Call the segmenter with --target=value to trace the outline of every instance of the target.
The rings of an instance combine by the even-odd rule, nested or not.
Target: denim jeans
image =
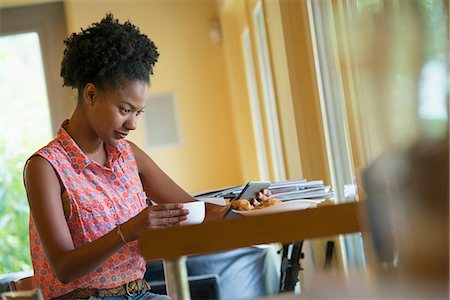
[[[162,295],[153,293],[147,290],[144,289],[139,292],[136,293],[131,296],[126,295],[122,296],[99,297],[97,297],[92,296],[87,300],[170,300],[171,298],[166,295]]]

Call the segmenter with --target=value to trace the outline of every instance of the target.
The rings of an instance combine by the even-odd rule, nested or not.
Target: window
[[[424,54],[424,63],[420,71],[418,103],[418,113],[419,119],[422,124],[425,135],[431,138],[437,138],[441,137],[447,133],[448,125],[448,92],[449,88],[448,47],[448,16],[449,8],[444,1],[424,1],[419,1],[419,10],[422,15],[423,20]]]
[[[316,41],[315,54],[321,93],[322,110],[326,124],[328,154],[332,172],[332,179],[338,202],[355,199],[354,190],[355,176],[359,170],[367,166],[386,150],[392,147],[406,147],[422,136],[429,138],[441,137],[448,132],[448,3],[444,1],[429,1],[425,0],[409,1],[369,0],[347,1],[310,1],[309,5],[312,28],[312,33]],[[345,237],[343,242],[347,260],[349,266],[364,266],[364,259],[362,241],[357,236]]]
[[[245,29],[242,35],[241,40],[243,51],[243,55],[247,80],[249,98],[250,102],[251,114],[253,128],[256,147],[257,151],[256,150],[260,180],[269,180],[269,175],[267,161],[267,155],[264,137],[263,125],[261,119],[261,111],[259,101],[259,97],[255,73],[251,43],[250,37],[248,29]]]
[[[22,172],[25,161],[32,153],[44,145],[51,139],[52,133],[42,59],[38,34],[34,32],[1,37],[0,41],[2,45],[1,68],[2,87],[1,92],[1,163],[2,169],[0,182],[1,186],[0,203],[2,213],[0,218],[2,247],[1,248],[2,265],[0,273],[25,270],[30,268],[31,261],[29,255],[28,226],[29,209],[22,181]],[[28,88],[23,88],[23,78],[27,78]]]
[[[253,19],[255,31],[256,47],[258,55],[258,62],[261,86],[263,95],[262,96],[265,112],[267,128],[267,132],[269,143],[274,179],[276,181],[285,180],[286,178],[280,133],[279,127],[278,112],[275,96],[272,74],[271,64],[265,26],[265,21],[261,2],[258,2],[253,12]]]
[[[62,120],[68,116],[67,111],[71,111],[72,104],[63,92],[62,81],[59,77],[59,66],[63,51],[58,47],[66,36],[63,3],[56,3],[26,7],[1,9],[0,56],[0,160],[0,274],[31,269],[28,233],[29,217],[29,208],[23,184],[22,173],[26,159],[41,147],[48,143],[54,135]],[[55,60],[48,60],[49,56]]]
[[[345,98],[343,83],[339,78],[339,74],[341,74],[341,62],[337,57],[337,44],[334,20],[333,9],[329,2],[316,2],[312,1],[310,7],[310,15],[313,19],[312,24],[313,37],[315,38],[315,56],[321,104],[327,143],[327,147],[333,188],[335,192],[335,202],[355,201],[354,172],[351,149],[350,147]],[[343,256],[344,268],[349,267],[365,267],[365,258],[360,234],[340,236],[341,247],[346,254]]]

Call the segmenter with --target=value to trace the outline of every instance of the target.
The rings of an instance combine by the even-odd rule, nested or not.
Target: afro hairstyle
[[[64,80],[63,86],[75,88],[81,91],[87,83],[92,83],[100,88],[108,88],[116,89],[126,82],[139,80],[149,83],[150,77],[153,72],[153,67],[157,61],[159,54],[154,43],[134,25],[128,21],[121,25],[111,14],[107,14],[99,23],[94,23],[86,29],[81,29],[81,33],[74,33],[64,41],[66,47],[61,65],[61,75]]]

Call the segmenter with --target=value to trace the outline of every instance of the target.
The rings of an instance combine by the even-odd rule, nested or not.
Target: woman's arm
[[[32,215],[48,258],[57,276],[62,282],[67,283],[95,269],[123,245],[120,237],[114,230],[96,241],[75,250],[74,245],[65,218],[62,205],[60,183],[53,168],[49,162],[40,156],[35,156],[30,159],[25,169],[25,184],[29,203]]]
[[[75,249],[65,218],[62,204],[60,183],[54,170],[50,163],[40,156],[34,156],[29,161],[25,169],[24,179],[31,212],[48,259],[58,279],[65,284],[92,272],[125,244],[118,233],[117,228],[98,239]],[[171,204],[148,208],[121,226],[128,242],[137,239],[141,231],[146,228],[160,227],[178,223],[186,219],[186,210],[182,210],[182,204]]]
[[[173,181],[168,175],[164,173],[148,155],[132,142],[127,141],[130,145],[135,156],[140,176],[144,189],[151,199],[159,203],[189,202],[197,200],[191,196]],[[264,189],[257,194],[257,198],[255,200],[259,201],[268,199],[271,195],[271,191]]]
[[[149,156],[132,142],[128,141],[132,149],[136,159],[140,177],[145,191],[150,198],[159,204],[162,203],[186,202],[197,201],[173,181],[168,175],[163,172]]]
[[[136,159],[140,177],[145,191],[150,198],[159,204],[162,203],[187,202],[196,201],[196,199],[191,196],[173,181],[167,174],[162,171],[150,157],[132,142],[128,141],[132,149]],[[206,203],[206,212],[205,221],[218,220],[222,219],[227,210],[227,207]]]
[[[144,189],[151,199],[158,203],[163,203],[186,202],[196,201],[196,199],[191,196],[173,181],[168,175],[164,173],[148,155],[132,142],[128,141],[132,149],[136,159],[140,177],[143,184]],[[227,210],[227,207],[217,206],[217,205],[206,203],[206,221],[222,219]],[[252,198],[252,201],[257,202],[266,199],[271,195],[270,191],[265,189],[265,190],[259,192],[256,200]]]

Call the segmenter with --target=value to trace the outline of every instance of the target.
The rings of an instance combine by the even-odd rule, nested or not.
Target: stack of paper
[[[273,197],[283,201],[305,199],[328,199],[334,197],[334,193],[329,186],[324,186],[323,181],[321,180],[311,181],[302,180],[298,181],[286,181],[274,183],[268,188],[272,193]]]
[[[273,196],[271,197],[284,201],[304,199],[328,199],[334,197],[334,193],[329,186],[324,186],[323,180],[308,181],[304,179],[302,180],[292,180],[276,182],[272,183],[269,188]],[[207,198],[216,198],[233,199],[238,196],[241,191],[243,190],[244,186],[236,186],[223,189],[210,191],[193,196],[198,199]]]

